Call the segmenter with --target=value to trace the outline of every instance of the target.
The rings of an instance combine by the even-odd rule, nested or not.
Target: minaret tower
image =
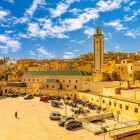
[[[102,28],[98,27],[96,29],[96,33],[94,35],[93,41],[94,39],[93,44],[94,42],[94,71],[100,71],[101,69],[101,65],[103,64],[104,60],[104,35],[102,34],[101,29]]]

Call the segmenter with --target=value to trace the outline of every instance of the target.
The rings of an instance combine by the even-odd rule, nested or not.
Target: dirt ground
[[[62,108],[56,108],[52,107],[50,103],[46,103],[40,102],[38,97],[33,98],[35,99],[28,100],[24,100],[23,97],[12,98],[8,97],[2,98],[4,97],[0,97],[0,140],[103,140],[103,137],[100,135],[97,136],[90,132],[82,128],[76,128],[71,131],[67,130],[63,127],[58,126],[58,121],[53,121],[49,119],[49,115],[51,111],[58,111],[64,115],[65,113],[65,108],[63,105]],[[69,117],[71,115],[72,115],[68,108],[67,108]],[[17,110],[17,120],[15,117],[15,113]]]

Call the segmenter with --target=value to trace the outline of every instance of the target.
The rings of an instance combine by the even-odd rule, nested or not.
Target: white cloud
[[[4,0],[6,1],[13,4],[14,2],[14,0]]]
[[[7,46],[4,46],[0,45],[0,49],[2,54],[8,54],[9,50]]]
[[[131,10],[131,8],[129,7],[125,7],[123,8],[125,12],[127,12]]]
[[[28,34],[20,33],[19,32],[18,37],[23,38],[30,38],[30,36]]]
[[[98,1],[96,5],[98,6],[98,10],[102,12],[109,11],[120,8],[121,6],[121,4],[123,0],[111,0],[103,1],[105,0],[100,0],[99,3]]]
[[[7,34],[11,34],[15,32],[16,31],[10,30],[8,30],[3,33]]]
[[[72,51],[79,52],[79,50],[78,50],[74,50]]]
[[[14,52],[18,51],[21,47],[21,43],[18,41],[14,39],[9,37],[9,36],[2,34],[0,34],[0,45],[1,47],[0,48],[2,49],[2,53],[8,53],[9,51]]]
[[[0,20],[2,20],[7,16],[11,13],[10,12],[2,9],[0,7]]]
[[[129,5],[130,6],[132,6],[137,3],[136,1],[132,1]]]
[[[103,24],[106,26],[114,27],[116,31],[124,30],[128,28],[124,27],[120,20],[116,20],[111,22],[105,23]]]
[[[79,2],[81,0],[66,0],[66,3],[70,4],[74,2]]]
[[[102,3],[105,4],[105,2],[100,0],[97,4],[98,7],[94,8],[88,8],[84,9],[82,14],[79,14],[76,18],[72,18],[58,19],[57,22],[53,22],[53,19],[45,17],[43,18],[36,19],[37,21],[38,22],[33,22],[28,24],[27,31],[27,36],[23,34],[20,35],[20,36],[25,38],[30,37],[38,37],[43,38],[43,39],[47,37],[50,38],[69,38],[66,33],[68,32],[77,30],[82,28],[84,25],[85,24],[92,20],[99,18],[99,13],[101,12],[105,12],[104,8],[107,6],[109,7],[106,11],[112,10],[120,7],[120,2],[121,4],[122,0],[113,0],[115,1],[109,0],[107,1],[107,5],[101,5]],[[81,0],[65,0],[67,1],[59,2],[57,5],[55,9],[50,8],[49,11],[52,17],[55,18],[60,16],[64,13],[67,12],[70,6],[73,2],[78,2]],[[33,8],[29,8],[26,13],[29,13],[26,15],[30,15],[28,17],[32,16],[34,12],[37,8],[37,4],[36,6],[33,6],[34,4],[30,7],[35,7]],[[118,24],[118,26],[117,30],[121,30],[125,28],[125,27],[122,26],[122,24]],[[90,30],[86,29],[85,32],[88,36],[91,36]],[[27,21],[26,20],[26,16],[23,17],[23,22]],[[74,7],[74,11],[77,11],[76,7],[75,9]],[[35,0],[40,2],[42,0]],[[93,30],[92,28],[91,31]]]
[[[62,25],[65,29],[67,31],[71,31],[79,29],[81,29],[85,23],[89,22],[90,20],[95,19],[99,17],[98,12],[97,10],[93,8],[92,10],[91,8],[89,9],[89,8],[84,10],[86,11],[80,15],[76,18],[72,18],[66,19],[63,21]]]
[[[140,28],[136,29],[133,29],[129,30],[124,34],[127,36],[134,38],[140,37]]]
[[[120,46],[116,45],[118,46],[115,46],[115,49],[118,50],[120,49]]]
[[[95,34],[95,29],[93,28],[87,28],[84,32],[88,37],[88,38],[93,36],[94,32]]]
[[[55,58],[55,57],[54,53],[49,53],[47,50],[46,51],[44,47],[40,47],[36,49],[38,51],[39,55],[39,57],[44,58]]]
[[[135,21],[138,15],[140,15],[140,9],[136,10],[138,11],[134,11],[132,16],[128,16],[127,14],[124,18],[125,23],[126,22],[131,21]]]
[[[40,5],[41,8],[41,6],[46,4],[46,1],[44,0],[33,0],[33,2],[31,6],[29,7],[31,8],[26,9],[26,10],[23,17],[22,17],[18,19],[17,19],[16,23],[27,23],[25,22],[29,21],[30,17],[31,19],[33,15]]]
[[[81,45],[86,42],[84,41],[86,40],[70,40],[71,42],[80,44]]]
[[[105,40],[110,40],[112,38],[112,34],[109,32],[107,33],[105,33],[104,36]]]
[[[28,27],[29,36],[34,37],[36,37],[45,38],[47,34],[45,30],[41,30],[38,23],[30,23],[29,22]]]
[[[129,5],[123,8],[125,12],[131,11],[131,6],[132,6],[138,2],[135,1],[133,1],[129,3]]]
[[[63,58],[66,59],[70,59],[75,57],[75,54],[72,52],[64,52],[64,54]]]
[[[64,3],[61,2],[57,4],[57,5],[56,9],[50,8],[49,9],[49,13],[50,11],[51,17],[55,18],[58,17],[59,17],[63,14],[67,12],[68,9],[73,2],[78,2],[81,0],[66,0],[66,2]]]
[[[78,15],[82,10],[75,8],[71,9],[70,8],[69,12],[75,14],[73,15]]]
[[[28,34],[28,36],[32,37],[36,37],[43,38],[43,39],[47,37],[50,38],[50,37],[57,38],[68,38],[68,36],[64,35],[64,30],[65,32],[64,28],[57,26],[53,26],[52,27],[51,22],[44,22],[46,23],[42,24],[44,26],[40,27],[41,26],[37,23],[29,23],[28,26],[28,30],[27,28]]]
[[[34,53],[36,52],[31,51],[29,51],[29,54],[33,56],[37,55]]]
[[[82,41],[77,41],[78,44],[82,45],[85,41],[86,40],[80,40]]]
[[[113,48],[115,48],[117,52],[122,52],[122,51],[119,45],[118,45]]]
[[[51,15],[53,18],[61,16],[61,14],[65,13],[69,7],[70,6],[64,3],[59,3],[56,8],[57,9],[54,9],[50,8],[49,11]]]
[[[45,0],[34,0],[33,3],[30,8],[26,10],[25,15],[27,17],[32,17],[35,11],[37,10],[38,6],[46,4]]]

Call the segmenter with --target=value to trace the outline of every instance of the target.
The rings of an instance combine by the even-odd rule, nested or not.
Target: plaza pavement
[[[81,128],[75,128],[74,130],[70,131],[69,131],[62,127],[58,126],[58,121],[53,121],[49,119],[50,110],[51,111],[58,111],[64,115],[65,111],[64,106],[61,107],[63,108],[56,108],[52,107],[50,103],[48,103],[40,102],[38,97],[33,98],[35,99],[28,100],[24,100],[23,97],[12,98],[8,97],[2,98],[4,97],[0,97],[0,140],[103,140],[103,137],[100,135],[95,135],[92,133],[88,131]],[[16,110],[18,114],[18,119],[16,119],[14,114],[15,114]],[[69,107],[67,107],[68,113],[68,115],[72,115],[71,114]]]

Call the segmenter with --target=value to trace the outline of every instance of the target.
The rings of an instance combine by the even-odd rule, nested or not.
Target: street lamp
[[[100,109],[101,107],[101,103],[102,95],[99,95],[100,103]]]
[[[67,106],[65,102],[65,118],[67,115]],[[64,101],[67,100],[68,96],[66,94],[64,97]]]

